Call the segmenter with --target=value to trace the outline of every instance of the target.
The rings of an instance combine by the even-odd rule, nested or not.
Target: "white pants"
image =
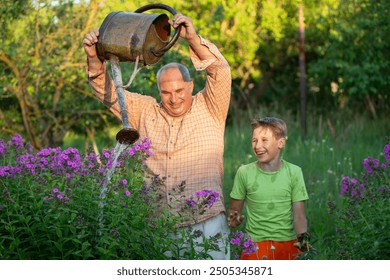
[[[192,241],[195,243],[203,244],[203,238],[209,239],[219,234],[221,235],[216,241],[220,251],[211,250],[207,252],[214,260],[230,260],[230,249],[228,237],[230,232],[224,212],[218,215],[203,222],[196,224],[192,226],[191,232],[195,232],[197,231],[203,233]],[[204,246],[195,246],[195,251],[200,252],[204,251]],[[173,236],[173,238],[178,239],[181,237],[179,236]],[[187,244],[184,246],[190,248],[190,246],[186,246]],[[183,255],[184,251],[180,253]],[[169,256],[170,254],[166,254]]]

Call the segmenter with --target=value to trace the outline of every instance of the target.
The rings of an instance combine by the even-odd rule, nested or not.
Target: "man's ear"
[[[194,83],[192,79],[191,82],[190,80],[188,87],[189,85],[189,90],[192,95],[194,88]]]

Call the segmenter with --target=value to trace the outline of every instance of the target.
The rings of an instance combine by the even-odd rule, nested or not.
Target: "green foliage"
[[[178,227],[183,221],[192,219],[192,207],[185,207],[178,215],[164,208],[159,201],[162,179],[150,173],[150,184],[144,185],[144,161],[148,156],[150,144],[146,139],[130,147],[116,146],[117,150],[103,150],[101,158],[90,152],[84,156],[80,155],[77,149],[46,148],[33,155],[30,144],[25,144],[19,134],[8,141],[0,140],[0,236],[0,259],[166,259],[210,259],[210,250],[221,250],[215,244],[216,237],[204,238],[202,232],[195,231],[190,227]],[[212,196],[198,196],[200,200],[198,205],[194,200],[195,209],[201,210],[213,203]],[[184,199],[180,192],[186,187],[184,185],[177,189],[177,199]]]
[[[288,139],[283,157],[287,160],[296,164],[302,168],[309,197],[305,207],[308,221],[309,231],[312,235],[312,245],[317,249],[318,254],[309,258],[333,260],[337,259],[335,241],[339,237],[336,228],[340,223],[335,215],[329,215],[328,210],[328,202],[332,201],[338,208],[342,204],[342,200],[339,196],[340,190],[340,179],[348,174],[356,176],[361,169],[361,160],[369,155],[378,158],[382,157],[381,149],[390,129],[390,123],[385,119],[378,119],[373,126],[367,115],[350,111],[341,111],[324,114],[320,111],[308,111],[308,134],[306,138],[301,137],[299,117],[290,111],[284,109],[284,105],[279,103],[270,108],[263,107],[254,112],[235,111],[229,120],[229,124],[226,128],[224,162],[224,188],[225,204],[228,208],[230,201],[230,194],[236,171],[241,164],[246,164],[255,160],[251,147],[251,139],[250,118],[256,115],[263,116],[276,116],[286,120],[288,127]],[[383,204],[383,208],[376,207],[384,213],[390,209]],[[361,231],[356,229],[356,235]],[[381,236],[387,233],[383,230]]]
[[[270,106],[278,100],[283,100],[287,109],[297,112],[299,107],[298,28],[298,6],[302,2],[305,20],[305,50],[307,70],[308,99],[312,101],[311,106],[315,106],[325,111],[350,108],[364,111],[368,108],[375,118],[388,111],[388,71],[389,27],[387,16],[389,9],[388,1],[341,1],[337,0],[277,1],[260,0],[244,1],[215,1],[205,0],[193,2],[172,0],[163,2],[179,12],[192,17],[196,28],[200,35],[216,44],[230,63],[233,77],[233,89],[232,108],[253,110],[259,105]],[[11,5],[9,1],[2,1],[0,7],[3,16],[0,20],[1,29],[0,68],[0,125],[2,134],[11,135],[16,132],[28,137],[36,148],[60,145],[68,132],[87,138],[106,136],[105,130],[112,126],[119,126],[120,122],[101,104],[94,98],[85,76],[85,57],[81,44],[84,34],[100,26],[106,15],[114,10],[131,11],[150,3],[144,0],[130,1],[105,1],[103,5],[98,1],[42,1],[19,1]],[[188,46],[180,39],[158,64],[142,70],[137,76],[130,90],[153,96],[159,99],[155,78],[156,71],[163,63],[177,61],[188,65],[194,78],[196,92],[204,87],[204,73],[195,72],[188,56]],[[133,64],[128,63],[122,67],[125,82],[130,76]],[[151,13],[170,13],[166,11],[151,10]]]
[[[31,142],[36,148],[61,145],[63,138],[68,130],[86,134],[85,127],[104,127],[108,125],[107,120],[113,121],[113,117],[105,111],[99,111],[104,107],[96,102],[91,102],[93,97],[85,77],[84,54],[80,45],[89,14],[85,12],[90,9],[83,2],[76,6],[72,1],[59,1],[55,3],[51,1],[40,1],[32,5],[30,0],[29,13],[9,14],[10,22],[14,22],[13,28],[8,30],[2,38],[2,48],[0,52],[1,94],[1,112],[5,111],[1,118],[2,132],[6,134],[19,133],[30,137]],[[38,134],[41,139],[36,139]]]
[[[336,229],[337,233],[334,240],[334,248],[337,259],[358,259],[381,260],[390,258],[390,241],[388,233],[390,229],[390,210],[389,206],[390,198],[390,143],[387,143],[383,150],[384,159],[374,159],[368,156],[363,162],[364,169],[360,174],[359,178],[344,176],[341,181],[341,189],[340,194],[343,198],[343,202],[338,208],[334,203],[330,202],[329,207],[332,214],[336,215]]]
[[[388,16],[390,9],[390,5],[388,1],[358,1],[350,0],[346,1],[340,1],[339,5],[329,10],[329,14],[320,16],[321,21],[331,21],[326,42],[319,51],[320,58],[309,66],[309,74],[315,79],[315,83],[324,90],[332,93],[338,96],[341,103],[349,97],[353,101],[363,100],[367,96],[373,96],[380,99],[385,98],[388,94],[390,84],[387,78],[390,67],[388,50],[390,46],[390,41],[388,36],[390,29],[390,25],[388,21]]]

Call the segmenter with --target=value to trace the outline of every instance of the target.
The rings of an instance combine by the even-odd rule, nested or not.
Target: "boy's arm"
[[[244,218],[244,217],[242,214],[241,215],[244,204],[244,200],[240,200],[231,198],[230,206],[228,212],[228,225],[231,227],[235,227],[239,226],[242,222]]]
[[[304,252],[311,249],[311,246],[309,242],[310,240],[310,235],[307,231],[307,221],[305,211],[304,201],[298,201],[293,203],[293,215],[294,227],[298,241],[298,242],[293,245],[299,249]]]
[[[297,236],[302,233],[307,232],[307,223],[305,211],[304,201],[293,202],[293,216],[294,228]]]

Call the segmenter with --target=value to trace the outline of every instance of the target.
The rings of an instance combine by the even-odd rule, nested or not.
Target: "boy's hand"
[[[298,248],[299,250],[303,252],[310,251],[314,248],[312,246],[310,243],[311,235],[307,232],[303,233],[302,233],[297,236],[298,242],[294,243],[294,247]]]
[[[242,222],[244,218],[244,215],[241,215],[237,212],[239,211],[229,210],[228,221],[229,228],[230,227],[235,227],[239,226]]]

